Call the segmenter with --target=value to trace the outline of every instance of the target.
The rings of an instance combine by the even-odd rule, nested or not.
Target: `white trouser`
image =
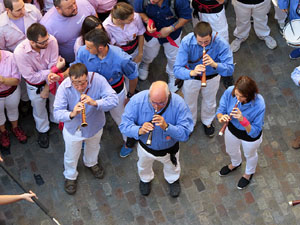
[[[132,58],[132,61],[138,54],[138,46],[132,54],[130,54]],[[127,91],[129,91],[129,80],[125,75],[125,86]],[[135,63],[137,64],[137,68],[138,68],[140,63]]]
[[[287,14],[284,12],[277,6],[273,4],[274,5],[274,9],[275,13],[274,17],[278,22],[280,24],[285,24],[285,21],[287,17]]]
[[[201,114],[201,120],[203,124],[207,126],[211,124],[215,117],[216,99],[216,95],[219,88],[220,79],[220,75],[217,76],[211,79],[207,80],[207,86],[203,88],[201,86],[201,81],[199,80],[185,80],[183,86],[182,90],[186,104],[188,105],[192,113],[194,125],[195,127],[197,120],[197,115],[198,101],[199,91],[201,90],[202,95]]]
[[[20,97],[22,101],[27,102],[25,101],[29,101],[29,97],[28,96],[26,83],[23,77],[21,77],[20,85],[21,93],[21,97]]]
[[[47,132],[50,129],[48,117],[48,113],[46,107],[46,100],[48,99],[41,98],[40,94],[36,94],[37,87],[30,85],[26,82],[27,88],[27,90],[30,101],[31,99],[31,104],[33,108],[33,116],[36,124],[36,128],[38,132],[43,133]],[[53,104],[55,96],[50,93],[49,94],[49,104],[50,120],[51,122],[58,123],[54,118],[53,115]]]
[[[254,174],[256,169],[258,158],[257,150],[259,147],[262,141],[262,137],[263,135],[257,140],[253,142],[250,142],[239,139],[232,134],[229,130],[230,129],[226,128],[225,133],[225,141],[226,151],[229,155],[231,159],[231,162],[234,167],[240,165],[242,161],[241,153],[240,149],[240,145],[242,145],[244,153],[244,155],[246,159],[246,168],[245,172],[247,175]]]
[[[21,89],[19,85],[18,85],[17,89],[10,95],[6,97],[0,98],[0,125],[4,125],[6,121],[5,110],[3,109],[6,109],[8,119],[10,120],[8,121],[17,121],[19,116],[18,107],[20,100]]]
[[[113,119],[116,123],[119,126],[121,122],[122,118],[122,114],[124,113],[124,103],[126,96],[126,90],[124,87],[123,89],[118,95],[119,100],[119,104],[114,108],[111,111],[110,109],[110,113]],[[127,138],[126,136],[122,134],[123,139],[126,143]]]
[[[142,62],[146,64],[150,64],[158,54],[161,46],[157,38],[152,38],[148,43],[145,39],[144,45]],[[168,42],[163,44],[164,50],[167,60],[166,72],[169,76],[170,79],[170,77],[174,77],[173,66],[175,62],[178,50],[178,48],[174,46],[173,46]],[[179,46],[180,45],[181,37],[181,33],[178,38],[174,40],[177,45]]]
[[[85,141],[83,159],[84,165],[88,167],[92,167],[98,163],[98,156],[100,149],[100,144],[99,146],[100,140],[104,129],[99,130],[94,136],[89,138],[85,138],[81,136],[81,131],[77,130],[74,135],[70,134],[64,127],[63,132],[63,137],[65,142],[64,165],[64,175],[66,179],[72,180],[76,180],[78,175],[77,166],[78,162],[81,152],[82,145],[82,141]]]
[[[193,28],[194,27],[195,27],[197,23],[201,21],[208,22],[211,26],[213,30],[213,31],[218,32],[218,34],[222,36],[228,43],[229,41],[228,26],[227,19],[225,14],[225,10],[224,8],[218,13],[198,13],[199,19],[194,17],[192,17]]]
[[[169,184],[171,184],[178,180],[180,176],[181,169],[179,159],[179,151],[177,152],[175,156],[177,160],[177,166],[175,167],[172,163],[170,159],[170,154],[161,157],[157,157],[149,153],[139,144],[138,145],[137,150],[138,156],[139,158],[137,163],[138,171],[139,176],[141,181],[146,182],[150,182],[154,177],[154,173],[152,167],[154,160],[156,160],[162,163],[163,165],[163,170],[164,176],[166,180]]]
[[[244,4],[235,0],[232,1],[232,2],[236,16],[236,27],[234,31],[234,36],[238,38],[246,40],[248,38],[251,27],[251,24],[250,19],[252,15],[254,25],[254,29],[256,34],[258,37],[262,37],[269,36],[270,32],[270,29],[268,25],[267,26],[268,21],[268,17],[267,13],[269,12],[270,8],[270,0],[263,0],[265,1],[259,4]]]

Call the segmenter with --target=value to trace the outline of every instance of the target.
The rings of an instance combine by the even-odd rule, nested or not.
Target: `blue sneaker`
[[[290,56],[289,54],[290,59],[296,59],[300,57],[300,49],[299,48],[294,50],[290,53]]]
[[[121,149],[120,153],[120,157],[124,158],[125,157],[129,156],[133,150],[132,148],[125,147],[125,144],[124,144]]]

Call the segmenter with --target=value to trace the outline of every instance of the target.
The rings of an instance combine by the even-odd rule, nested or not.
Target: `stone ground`
[[[234,75],[235,79],[242,75],[249,75],[255,79],[266,102],[266,110],[263,142],[260,149],[257,171],[249,187],[244,190],[237,190],[236,185],[243,172],[245,165],[228,177],[219,177],[218,170],[230,161],[225,152],[223,138],[216,136],[210,139],[205,136],[201,124],[197,125],[189,141],[181,144],[181,157],[182,173],[181,177],[182,193],[177,199],[169,198],[167,185],[163,177],[161,164],[154,163],[155,177],[151,194],[147,197],[141,196],[138,189],[137,158],[136,152],[123,160],[118,154],[122,144],[121,135],[109,115],[102,139],[101,146],[100,159],[107,171],[104,180],[95,180],[80,160],[78,167],[79,174],[77,195],[69,196],[63,191],[63,164],[64,144],[62,136],[56,125],[51,125],[50,138],[50,148],[41,150],[36,142],[37,136],[32,117],[21,118],[21,124],[29,135],[28,144],[22,145],[17,143],[16,139],[12,137],[11,155],[5,157],[5,166],[29,189],[33,190],[38,196],[40,201],[49,209],[51,214],[63,225],[90,225],[165,224],[192,225],[207,224],[216,225],[220,224],[229,225],[254,224],[261,225],[281,224],[288,225],[300,224],[300,206],[288,207],[288,200],[300,199],[300,152],[291,148],[290,143],[295,136],[300,134],[299,107],[300,93],[290,78],[290,73],[300,62],[290,60],[288,56],[291,49],[279,33],[272,8],[269,18],[271,33],[278,43],[276,50],[269,50],[262,41],[257,38],[252,30],[248,39],[234,55],[236,66]],[[22,202],[0,207],[0,225],[48,225],[53,223],[34,203]],[[22,193],[21,189],[0,168],[0,194]],[[152,65],[149,80],[166,79],[164,68],[166,61],[161,53],[159,57]],[[231,4],[227,10],[231,39],[235,23],[234,13]],[[35,183],[34,174],[40,174],[46,182],[40,186]],[[148,88],[149,84],[147,81],[140,84],[140,88]],[[222,84],[218,94],[218,99],[224,91]],[[191,26],[187,26],[186,30],[191,30]],[[221,127],[217,124],[217,130]]]

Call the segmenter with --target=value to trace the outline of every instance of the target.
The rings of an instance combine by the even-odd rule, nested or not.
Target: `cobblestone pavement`
[[[253,77],[257,82],[266,102],[266,111],[263,142],[260,149],[257,171],[249,187],[244,190],[237,190],[236,185],[244,170],[245,165],[230,176],[223,178],[218,176],[219,169],[230,161],[225,152],[223,138],[215,136],[212,140],[205,136],[201,124],[198,124],[189,141],[181,144],[181,155],[182,173],[181,177],[182,193],[177,199],[169,198],[167,185],[163,177],[161,164],[154,163],[155,177],[151,194],[147,197],[142,197],[139,192],[138,185],[139,180],[136,167],[137,157],[136,152],[124,159],[118,156],[122,143],[122,138],[111,118],[108,117],[101,144],[100,159],[106,170],[105,179],[96,181],[80,159],[78,167],[79,175],[77,195],[69,196],[63,191],[63,164],[64,144],[62,136],[56,125],[52,125],[50,133],[50,147],[46,149],[38,148],[37,135],[32,117],[22,118],[21,124],[29,135],[28,143],[23,145],[17,143],[16,139],[12,137],[11,155],[5,157],[5,165],[27,188],[32,190],[38,195],[39,199],[63,225],[87,225],[168,224],[188,225],[209,224],[239,225],[248,224],[266,225],[277,224],[291,225],[300,224],[300,206],[288,207],[288,200],[300,199],[300,152],[291,148],[290,143],[296,134],[300,135],[299,107],[300,93],[290,78],[290,73],[300,62],[290,60],[288,55],[291,50],[279,33],[272,8],[270,15],[271,33],[278,43],[276,50],[269,50],[262,41],[257,38],[252,30],[248,39],[234,55],[236,66],[234,78],[244,74]],[[51,221],[36,205],[22,201],[8,206],[0,206],[0,224],[15,225],[51,225]],[[22,193],[20,189],[0,168],[0,193],[5,194]],[[166,78],[164,70],[165,58],[161,56],[152,64],[150,82],[161,77]],[[227,11],[231,40],[235,22],[233,9],[230,5]],[[40,174],[46,183],[39,186],[35,183],[33,174]],[[140,84],[140,88],[147,88],[150,84],[146,81]],[[221,84],[218,99],[225,89]],[[217,130],[221,127],[217,124]]]

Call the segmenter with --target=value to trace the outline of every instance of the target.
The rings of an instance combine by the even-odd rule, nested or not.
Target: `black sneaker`
[[[48,132],[42,133],[39,132],[38,141],[39,146],[42,148],[48,148],[49,146],[49,141]]]
[[[252,173],[249,179],[249,180],[243,177],[239,180],[237,187],[237,188],[241,190],[242,189],[243,189],[249,185],[251,180],[253,176],[253,175]]]
[[[151,188],[151,182],[146,182],[140,181],[139,187],[140,189],[140,193],[145,196],[148,196],[150,194]]]
[[[170,196],[174,198],[178,197],[181,191],[181,187],[180,185],[179,178],[178,180],[171,184],[169,184],[170,192]]]
[[[214,135],[214,133],[215,129],[213,124],[210,125],[210,127],[207,127],[207,126],[203,124],[205,134],[210,137],[213,137]]]
[[[228,165],[224,166],[219,172],[220,177],[221,176],[225,176],[234,171],[241,166],[242,162],[241,164],[237,166],[231,170],[232,169],[229,169]]]

